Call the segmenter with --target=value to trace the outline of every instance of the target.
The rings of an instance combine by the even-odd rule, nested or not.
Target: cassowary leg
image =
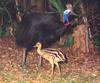
[[[41,67],[42,65],[43,59],[40,55],[39,57],[39,61],[38,66]]]
[[[23,48],[23,53],[22,64],[22,68],[26,68],[26,65],[27,55],[28,51],[27,53],[27,48]]]

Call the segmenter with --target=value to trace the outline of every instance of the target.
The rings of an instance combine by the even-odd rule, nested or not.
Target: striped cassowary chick
[[[50,48],[42,49],[42,44],[39,42],[38,41],[34,47],[38,48],[37,49],[37,53],[42,57],[48,61],[49,61],[52,67],[52,76],[54,73],[54,65],[56,65],[59,71],[60,76],[61,75],[61,71],[59,66],[59,62],[65,62],[66,60],[65,55],[58,49],[54,48]]]

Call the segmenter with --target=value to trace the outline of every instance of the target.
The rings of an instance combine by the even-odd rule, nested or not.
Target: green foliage
[[[0,0],[0,15],[3,19],[3,23],[0,27],[0,36],[4,36],[9,35],[9,32],[7,28],[8,28],[9,23],[12,24],[13,23],[12,20],[10,12],[8,9],[10,8],[8,6],[7,8],[8,4],[9,4],[13,1],[11,0]]]
[[[49,0],[52,5],[56,10],[58,12],[62,14],[64,10],[63,4],[62,4],[61,0]]]
[[[0,27],[0,36],[3,36],[4,35],[6,31],[4,29]]]
[[[100,46],[100,37],[98,34],[94,35],[93,41],[94,39],[94,45],[96,46]]]
[[[66,47],[70,47],[74,44],[74,40],[72,36],[70,34],[64,44]]]
[[[9,34],[9,33],[5,28],[1,27],[0,28],[0,37],[4,36],[8,36]]]
[[[72,35],[68,35],[66,41],[65,39],[64,45],[59,46],[63,48],[66,47],[71,47],[74,43],[74,37],[73,39]]]

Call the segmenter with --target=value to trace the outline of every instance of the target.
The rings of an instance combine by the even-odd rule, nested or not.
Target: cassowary
[[[57,13],[36,13],[32,12],[34,13],[28,14],[23,16],[22,20],[19,25],[19,26],[16,30],[16,34],[15,36],[17,45],[24,48],[23,59],[22,66],[24,67],[26,64],[27,55],[28,51],[32,49],[32,48],[37,42],[41,42],[43,46],[43,48],[45,48],[49,47],[55,43],[56,41],[60,39],[60,37],[66,33],[66,28],[63,28],[63,25],[61,21],[60,20],[60,15]]]

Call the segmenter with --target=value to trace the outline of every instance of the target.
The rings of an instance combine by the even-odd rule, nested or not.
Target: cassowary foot
[[[39,58],[38,67],[42,67],[43,66],[42,61],[42,57],[40,55]]]
[[[26,69],[28,67],[24,64],[23,64],[20,66],[24,69]]]

